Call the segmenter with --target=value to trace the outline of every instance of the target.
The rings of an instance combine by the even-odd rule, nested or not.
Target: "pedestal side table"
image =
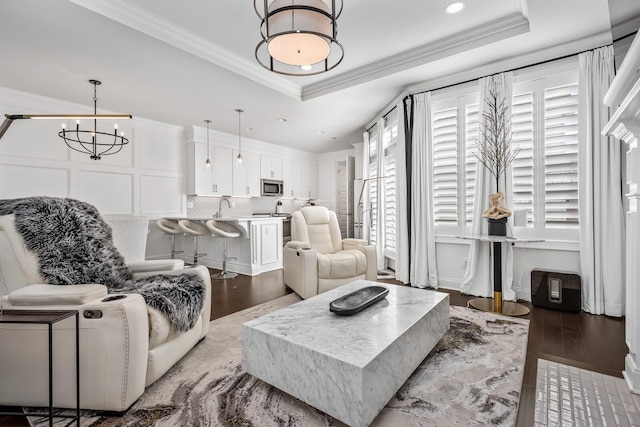
[[[469,301],[469,305],[478,310],[503,314],[511,316],[522,316],[527,314],[531,311],[526,306],[512,301],[503,301],[502,296],[502,243],[509,243],[514,245],[518,243],[524,243],[543,242],[543,239],[523,238],[517,238],[509,236],[481,235],[461,235],[456,237],[462,239],[488,242],[492,244],[492,249],[491,253],[493,268],[493,288],[494,286],[493,298],[476,298]]]

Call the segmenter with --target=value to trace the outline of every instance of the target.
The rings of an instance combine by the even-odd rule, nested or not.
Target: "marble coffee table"
[[[243,368],[249,373],[262,380],[351,426],[360,427],[369,425],[449,328],[449,295],[445,293],[362,280],[358,280],[245,323],[242,335]],[[359,288],[373,285],[389,287],[389,293],[385,299],[352,316],[339,316],[329,311],[329,302]]]

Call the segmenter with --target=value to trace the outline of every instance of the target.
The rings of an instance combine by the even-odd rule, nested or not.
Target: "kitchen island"
[[[227,270],[236,273],[253,276],[269,271],[283,268],[283,240],[282,235],[283,217],[260,215],[254,216],[248,215],[246,216],[213,218],[193,217],[167,217],[167,219],[176,220],[186,219],[203,223],[212,219],[235,226],[240,231],[241,236],[237,238],[229,238],[227,242],[227,252],[229,258],[233,257],[237,259],[227,261]],[[198,258],[198,263],[211,268],[222,269],[222,262],[224,242],[222,238],[204,235],[200,237],[200,243],[199,252],[208,254]],[[179,256],[184,258],[186,262],[190,262],[193,251],[192,237],[183,235],[176,238],[176,246],[185,252]]]

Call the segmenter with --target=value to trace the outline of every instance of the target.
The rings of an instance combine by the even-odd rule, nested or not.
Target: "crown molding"
[[[258,65],[247,61],[230,52],[223,49],[205,39],[147,11],[124,0],[69,0],[78,5],[156,39],[164,42],[216,65],[296,99],[301,99],[301,87],[274,73],[267,73]]]
[[[619,23],[615,25],[611,28],[612,38],[615,40],[619,38],[627,36],[637,32],[640,27],[640,16],[635,16],[623,22]]]
[[[519,13],[514,13],[504,18],[478,26],[457,35],[438,40],[381,60],[366,65],[341,74],[333,78],[314,83],[303,87],[302,92],[302,100],[310,99],[395,73],[441,59],[459,53],[529,31],[529,20]]]
[[[374,125],[379,117],[385,115],[393,108],[406,96],[416,93],[437,90],[443,87],[454,85],[474,79],[478,79],[482,77],[519,68],[528,67],[544,61],[553,61],[554,59],[592,49],[611,43],[611,33],[606,31],[590,36],[544,48],[524,54],[489,63],[481,64],[470,69],[420,82],[406,87],[388,104],[383,108],[366,124],[365,130]],[[538,65],[538,67],[553,65]],[[571,61],[569,58],[564,61]],[[519,72],[527,72],[523,70]]]

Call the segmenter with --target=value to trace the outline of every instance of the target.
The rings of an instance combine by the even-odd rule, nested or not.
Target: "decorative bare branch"
[[[511,120],[509,108],[504,98],[498,95],[497,84],[495,83],[490,87],[489,92],[485,99],[487,105],[482,114],[481,131],[481,138],[476,141],[476,151],[474,155],[482,165],[486,167],[496,180],[496,191],[499,191],[499,182],[500,178],[519,153],[520,147],[513,148],[512,143]]]

